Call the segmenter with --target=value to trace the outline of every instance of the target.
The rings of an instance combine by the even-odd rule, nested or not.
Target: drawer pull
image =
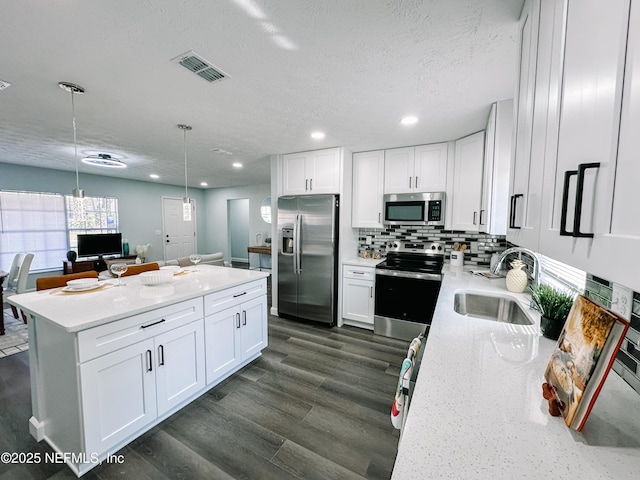
[[[245,292],[244,292],[237,294],[233,295],[233,298],[236,298],[247,294],[246,290]]]
[[[350,273],[357,275],[364,275],[367,273],[365,272],[357,271],[353,271]]]
[[[153,371],[152,370],[152,354],[151,350],[147,350],[146,353],[147,368],[147,372]]]
[[[151,327],[158,324],[162,323],[166,321],[165,319],[161,319],[160,321],[154,322],[150,324],[145,325],[141,325],[142,330],[143,329]]]

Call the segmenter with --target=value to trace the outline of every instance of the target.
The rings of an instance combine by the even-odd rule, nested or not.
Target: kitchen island
[[[529,301],[525,295],[507,292],[504,279],[488,279],[475,276],[461,268],[445,266],[444,279],[425,349],[405,428],[402,433],[392,479],[399,480],[437,478],[464,479],[510,479],[520,478],[543,479],[631,479],[640,476],[640,396],[614,372],[610,373],[582,432],[568,429],[561,417],[551,417],[541,391],[546,366],[556,342],[539,335],[539,315],[528,309]],[[454,311],[454,293],[463,290],[511,295],[521,302],[535,322],[533,326],[514,325],[460,315]]]
[[[25,312],[28,319],[32,416],[29,422],[30,433],[39,441],[45,440],[63,457],[72,470],[80,476],[143,433],[169,416],[257,357],[267,345],[267,320],[266,273],[205,265],[179,272],[166,283],[152,286],[143,285],[139,276],[124,277],[125,287],[114,286],[114,280],[101,281],[98,288],[83,292],[55,289],[12,296],[9,302]]]

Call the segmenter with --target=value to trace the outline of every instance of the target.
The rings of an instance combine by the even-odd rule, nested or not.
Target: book
[[[552,409],[551,402],[555,401],[560,413],[569,427],[581,431],[611,368],[629,327],[629,322],[615,313],[579,294],[575,300],[544,374],[547,384],[542,389],[550,398],[550,413]]]

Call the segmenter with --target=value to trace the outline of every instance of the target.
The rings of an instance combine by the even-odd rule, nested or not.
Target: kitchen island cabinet
[[[581,433],[568,429],[561,417],[549,416],[547,401],[541,396],[544,372],[557,342],[539,335],[539,316],[528,308],[529,296],[507,292],[504,279],[487,279],[473,275],[459,267],[445,267],[443,282],[431,325],[405,426],[402,432],[392,480],[415,480],[427,478],[483,478],[498,480],[511,480],[515,478],[548,478],[572,480],[634,479],[640,470],[640,417],[628,413],[640,411],[640,396],[614,372],[610,372]],[[454,311],[454,294],[464,290],[506,295],[515,299],[532,316],[534,324],[530,326],[515,325],[461,315]]]
[[[127,277],[125,287],[114,287],[109,283],[92,292],[70,293],[55,289],[16,295],[9,300],[28,315],[30,373],[33,415],[29,423],[30,432],[39,441],[44,439],[58,452],[66,454],[65,459],[74,473],[81,475],[113,453],[258,356],[267,343],[266,272],[201,265],[163,285],[144,286],[137,276]],[[218,331],[206,331],[204,313],[211,317],[228,308],[231,302],[239,309],[242,332],[238,361],[214,377],[207,378],[207,364],[231,338],[217,338]]]

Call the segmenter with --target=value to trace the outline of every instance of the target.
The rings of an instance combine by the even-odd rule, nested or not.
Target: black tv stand
[[[67,260],[63,261],[63,273],[66,274],[83,272],[88,271],[96,271],[98,272],[107,270],[107,265],[102,254],[97,258],[90,258],[85,260],[69,261]],[[137,255],[118,256],[114,254],[113,258],[131,259],[135,259]]]

